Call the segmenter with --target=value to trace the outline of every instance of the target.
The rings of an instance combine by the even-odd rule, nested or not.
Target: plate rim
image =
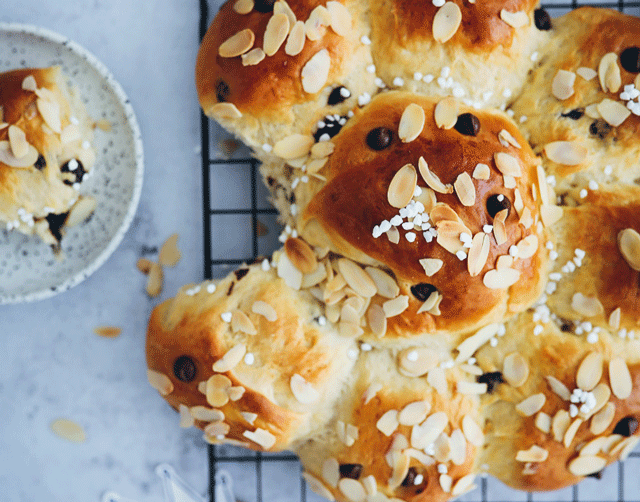
[[[135,112],[127,95],[121,85],[115,78],[111,72],[95,55],[78,43],[50,29],[30,24],[0,22],[0,32],[8,33],[13,32],[43,38],[56,44],[64,46],[83,59],[103,77],[123,108],[126,121],[132,132],[134,147],[135,172],[132,196],[128,203],[126,212],[119,227],[107,245],[90,263],[72,276],[67,278],[60,283],[40,290],[22,294],[6,295],[0,292],[0,304],[14,304],[32,302],[52,297],[69,290],[85,280],[101,267],[119,246],[132,223],[138,208],[141,196],[144,174],[144,155],[141,132]]]

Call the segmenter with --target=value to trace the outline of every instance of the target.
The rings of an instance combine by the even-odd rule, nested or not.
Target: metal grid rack
[[[201,142],[203,197],[204,269],[205,279],[222,277],[240,264],[254,262],[259,256],[268,256],[280,246],[277,238],[281,229],[276,220],[277,211],[267,201],[267,191],[259,177],[258,163],[244,147],[230,154],[220,151],[218,141],[229,136],[216,124],[201,113]],[[302,469],[295,455],[286,453],[274,454],[257,453],[230,446],[208,446],[210,502],[216,502],[215,475],[218,469],[225,469],[231,473],[235,482],[235,496],[242,502],[321,502],[326,501],[310,491],[300,476]],[[618,462],[605,470],[601,480],[588,479],[576,486],[553,492],[532,494],[509,489],[494,479],[483,477],[478,480],[478,488],[460,498],[461,502],[640,502],[640,451],[634,451],[625,462]],[[640,16],[640,1],[615,0],[608,2],[570,0],[543,4],[553,18],[583,5],[616,9],[627,14]],[[222,0],[200,0],[200,18],[199,31],[201,40],[213,16],[222,4]],[[224,240],[215,240],[217,235],[225,235]]]

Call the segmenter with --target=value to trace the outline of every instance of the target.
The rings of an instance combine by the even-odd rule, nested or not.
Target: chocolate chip
[[[363,468],[362,464],[342,464],[339,466],[340,476],[343,478],[348,478],[357,480],[361,475]]]
[[[183,382],[190,382],[194,380],[196,376],[197,371],[195,363],[191,357],[185,355],[182,355],[175,360],[173,368],[173,372],[177,379]]]
[[[534,17],[535,25],[539,30],[543,31],[547,31],[552,29],[551,17],[545,9],[539,8],[534,11]]]
[[[454,127],[456,131],[464,135],[471,136],[476,136],[480,129],[480,122],[478,118],[474,115],[470,113],[465,113],[460,115],[459,115],[456,123]]]
[[[230,93],[230,89],[227,83],[222,80],[218,80],[216,84],[216,97],[218,102],[226,102]]]
[[[567,118],[569,118],[573,120],[577,120],[583,117],[585,112],[585,108],[577,108],[575,109],[570,111],[566,113],[562,113],[561,116]]]
[[[249,271],[250,270],[245,268],[243,269],[239,269],[235,271],[234,272],[235,276],[238,281],[245,277]]]
[[[634,73],[640,73],[640,47],[628,47],[621,53],[620,60],[622,66],[627,72]]]
[[[69,186],[73,185],[75,183],[81,183],[86,173],[83,166],[81,162],[76,159],[72,159],[62,165],[60,169],[60,173],[70,173],[75,176],[75,180],[64,179],[63,183]]]
[[[600,480],[602,478],[604,471],[605,470],[602,470],[600,471],[586,475],[586,477],[588,477]]]
[[[487,200],[486,204],[489,215],[493,218],[499,212],[505,209],[510,210],[511,204],[509,200],[505,195],[501,194],[495,194],[490,196]]]
[[[590,133],[596,136],[600,139],[604,139],[608,135],[611,130],[611,127],[606,121],[598,119],[593,122],[590,126]]]
[[[366,141],[367,145],[371,148],[378,151],[385,149],[390,146],[393,140],[394,135],[392,130],[384,127],[380,127],[372,130],[367,134]]]
[[[321,121],[321,125],[314,134],[314,138],[316,142],[320,141],[321,137],[326,134],[329,138],[334,137],[341,129],[343,125],[346,121],[347,117],[343,116],[337,116],[331,115],[326,117]]]
[[[406,476],[402,482],[401,485],[405,487],[413,486],[417,475],[417,471],[414,467],[410,467]]]
[[[613,431],[613,434],[618,434],[627,437],[629,437],[635,433],[638,428],[638,421],[635,417],[631,416],[626,416],[619,421],[616,425]]]
[[[346,100],[350,96],[350,92],[343,86],[340,86],[333,89],[330,94],[328,98],[328,105],[335,105],[340,103]]]
[[[46,161],[43,155],[39,155],[38,158],[35,163],[34,166],[36,169],[41,170],[46,166]]]
[[[255,0],[254,7],[255,10],[261,13],[267,13],[272,12],[274,8],[275,0]]]
[[[495,386],[499,384],[504,383],[504,379],[501,372],[489,372],[479,376],[476,379],[478,383],[487,383],[487,392],[490,394],[494,392]]]
[[[423,302],[426,301],[433,292],[437,291],[437,288],[431,284],[425,283],[422,283],[411,286],[410,291],[418,300]]]
[[[573,330],[573,324],[568,321],[564,321],[561,326],[560,328],[562,332],[572,332]]]
[[[61,231],[67,218],[69,213],[55,214],[48,214],[45,218],[49,225],[49,229],[51,233],[58,242],[62,239],[62,235]]]

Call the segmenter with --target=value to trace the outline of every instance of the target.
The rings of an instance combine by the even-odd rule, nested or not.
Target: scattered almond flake
[[[358,265],[352,261],[346,258],[342,258],[337,261],[338,270],[350,288],[354,290],[359,295],[366,298],[372,297],[376,294],[377,290],[376,286],[372,278]]]
[[[572,298],[571,308],[579,314],[586,317],[590,317],[602,315],[604,312],[604,307],[598,299],[597,297],[592,297],[586,296],[581,293],[575,293]]]
[[[319,40],[324,35],[325,31],[324,27],[330,26],[331,22],[331,15],[326,7],[319,5],[310,13],[309,17],[305,23],[305,29],[307,38],[312,41]]]
[[[29,150],[29,143],[27,142],[26,135],[24,131],[18,127],[14,125],[10,125],[8,128],[8,136],[11,149],[13,154],[16,158],[20,158],[24,157],[28,154]]]
[[[552,82],[552,94],[557,98],[561,100],[569,99],[574,93],[574,86],[576,75],[574,72],[563,70],[558,70]]]
[[[539,243],[538,238],[535,234],[531,234],[518,242],[516,246],[518,251],[517,257],[520,259],[526,259],[530,258],[535,255],[538,249]]]
[[[296,15],[286,1],[287,0],[277,0],[273,6],[273,14],[284,14],[288,16],[290,23],[291,28],[297,21]]]
[[[520,271],[509,268],[505,268],[500,270],[491,270],[486,273],[483,278],[483,283],[487,288],[494,289],[507,289],[516,283],[520,276]]]
[[[382,338],[386,334],[387,326],[387,320],[386,315],[384,310],[381,306],[376,304],[372,304],[369,308],[367,312],[367,321],[370,329],[378,338]]]
[[[366,493],[363,486],[358,480],[349,478],[341,478],[338,483],[338,488],[340,491],[346,498],[350,502],[364,502],[366,497]]]
[[[400,486],[408,474],[410,462],[410,458],[404,452],[396,451],[392,453],[392,474],[387,483],[388,489],[394,490]]]
[[[544,225],[548,227],[551,226],[561,219],[563,214],[563,208],[559,206],[551,205],[543,205],[540,209],[540,214]]]
[[[553,418],[552,423],[552,430],[554,438],[557,442],[562,442],[564,437],[567,430],[571,424],[571,419],[569,413],[565,410],[559,410]]]
[[[452,486],[453,482],[452,477],[447,474],[441,474],[439,477],[439,482],[440,486],[445,493],[450,493],[451,491]]]
[[[389,186],[387,194],[387,200],[392,207],[399,208],[403,208],[408,205],[412,198],[417,184],[417,173],[414,166],[410,164],[406,164],[396,172]]]
[[[619,233],[617,239],[618,243],[618,247],[624,259],[631,268],[636,271],[640,271],[640,233],[631,228],[626,228]]]
[[[331,487],[336,488],[340,479],[339,465],[338,461],[334,458],[327,458],[322,465],[322,477],[325,482]]]
[[[519,450],[516,455],[516,461],[523,462],[543,462],[547,460],[549,455],[549,451],[537,445],[533,445],[527,450]]]
[[[578,165],[586,159],[588,150],[577,141],[557,141],[549,143],[544,146],[545,155],[552,161],[563,165],[567,165],[571,166]]]
[[[509,154],[503,152],[499,152],[494,155],[494,159],[496,166],[501,173],[506,176],[519,177],[521,176],[521,169],[520,164],[517,158]]]
[[[547,414],[543,412],[539,412],[536,416],[535,423],[536,427],[543,432],[549,434],[551,430],[552,418]]]
[[[93,329],[94,333],[100,336],[107,338],[114,338],[120,335],[122,331],[122,329],[118,327],[110,326],[99,326]]]
[[[299,238],[290,237],[285,242],[284,248],[288,258],[297,269],[304,274],[309,274],[315,271],[318,267],[317,260],[315,254],[311,248],[306,242]]]
[[[309,59],[302,69],[301,75],[303,88],[305,92],[312,94],[319,92],[325,85],[328,77],[331,61],[329,53],[326,49],[322,49]]]
[[[602,118],[610,125],[616,127],[620,125],[631,115],[631,111],[626,106],[619,102],[608,99],[604,99],[601,103],[597,104],[597,109]]]
[[[310,150],[310,154],[312,158],[322,159],[328,157],[334,152],[335,148],[335,144],[329,140],[325,142],[320,142],[313,145]]]
[[[331,20],[330,22],[330,26],[335,33],[341,36],[346,36],[352,28],[352,19],[351,15],[345,6],[340,2],[331,0],[326,3],[326,7],[330,15]]]
[[[615,405],[610,402],[605,404],[605,406],[591,418],[590,430],[592,434],[597,435],[601,434],[609,427],[613,420],[615,415]]]
[[[420,173],[423,179],[432,190],[439,193],[445,194],[449,193],[453,193],[453,185],[446,185],[442,183],[436,174],[429,170],[428,165],[424,158],[420,156],[418,164]]]
[[[265,59],[266,55],[262,48],[255,48],[241,55],[241,58],[243,66],[253,66],[258,64]]]
[[[605,458],[593,455],[587,455],[583,456],[579,456],[568,463],[568,469],[574,476],[586,476],[601,471],[606,466],[607,462]]]
[[[405,295],[401,295],[394,299],[390,300],[383,303],[382,307],[384,311],[387,318],[396,316],[400,314],[405,311],[408,307],[409,303],[409,297]]]
[[[277,52],[289,34],[290,24],[289,17],[283,13],[272,15],[267,24],[264,35],[263,47],[264,53],[268,56],[272,56],[277,53]]]
[[[474,488],[473,482],[475,479],[475,474],[471,473],[473,474],[468,474],[459,479],[452,488],[451,493],[454,497],[458,496]]]
[[[70,210],[65,223],[66,227],[72,227],[81,223],[92,215],[97,205],[97,202],[95,198],[88,196],[80,196]]]
[[[578,369],[576,376],[576,384],[578,388],[587,391],[593,390],[599,382],[603,372],[603,359],[602,354],[595,352],[590,352],[582,361]]]
[[[442,203],[437,203],[429,213],[429,218],[434,226],[443,221],[453,221],[462,224],[462,221],[456,212],[449,205]]]
[[[398,354],[398,360],[399,370],[403,375],[411,377],[419,377],[424,375],[431,370],[437,367],[439,363],[439,356],[434,350],[424,347],[406,348]]]
[[[396,430],[399,425],[398,418],[398,410],[389,410],[382,415],[376,424],[377,429],[381,431],[385,436],[389,437]]]
[[[251,335],[257,334],[257,330],[252,322],[246,314],[240,310],[235,310],[232,314],[231,326],[234,333],[238,332],[242,332]]]
[[[365,270],[372,279],[375,284],[379,295],[386,298],[394,298],[398,296],[400,290],[396,281],[390,275],[378,268],[374,267],[366,267]]]
[[[567,429],[563,439],[563,443],[566,448],[569,448],[572,443],[579,428],[583,422],[583,419],[579,418],[576,418]]]
[[[589,118],[596,119],[600,119],[602,118],[597,108],[598,104],[594,103],[585,107],[585,113]]]
[[[473,172],[472,177],[475,179],[484,180],[488,180],[490,176],[490,169],[488,165],[482,163],[478,163],[475,168]]]
[[[507,144],[519,149],[521,148],[521,146],[517,140],[505,129],[502,129],[498,135],[499,139],[504,142],[508,143]]]
[[[467,395],[479,395],[487,393],[487,383],[481,383],[462,381],[458,381],[456,385],[456,389],[459,393]]]
[[[520,387],[527,381],[529,374],[529,367],[523,356],[517,352],[513,352],[504,358],[503,375],[509,384],[514,387]]]
[[[403,143],[408,143],[416,139],[421,133],[424,127],[425,121],[425,113],[423,108],[415,103],[410,103],[405,109],[399,122],[398,135]]]
[[[459,111],[458,101],[451,97],[446,97],[438,102],[434,111],[434,117],[437,127],[445,130],[452,129],[455,125],[458,119]],[[452,5],[456,5],[452,2],[448,3]]]
[[[296,21],[293,25],[286,42],[285,47],[285,53],[290,56],[294,56],[299,54],[303,50],[306,39],[305,25],[303,21]]]
[[[232,370],[243,358],[246,353],[246,346],[241,343],[234,346],[230,349],[219,359],[212,366],[213,370],[217,372],[222,373]],[[233,317],[232,322],[233,324]]]
[[[436,273],[441,269],[443,265],[443,261],[439,259],[425,258],[419,260],[420,265],[424,268],[425,274],[429,277],[433,276]]]
[[[149,369],[147,371],[147,376],[148,380],[152,387],[158,391],[161,395],[165,396],[171,393],[174,388],[173,384],[169,378],[165,374]]]
[[[311,490],[315,493],[323,497],[331,502],[335,501],[335,498],[330,490],[326,487],[322,481],[305,470],[301,475],[308,485]]]
[[[454,188],[462,205],[469,207],[475,205],[476,198],[475,189],[471,176],[470,177],[468,173],[464,172],[459,175],[454,183]]]
[[[609,387],[606,383],[600,383],[594,388],[592,392],[595,404],[589,413],[585,414],[584,413],[585,419],[601,410],[609,400],[611,396],[611,391]]]
[[[190,413],[187,406],[183,404],[179,404],[179,410],[178,408],[180,419],[179,426],[182,428],[191,428],[194,424],[194,419]]]
[[[589,81],[596,77],[598,74],[596,71],[590,68],[586,67],[579,67],[576,71],[577,74],[584,79],[584,80]]]
[[[82,426],[75,422],[67,419],[57,419],[50,423],[50,428],[53,433],[59,437],[68,441],[76,443],[81,443],[86,441],[86,435]]]
[[[620,357],[614,357],[609,363],[609,376],[612,393],[619,399],[626,399],[630,397],[633,389],[633,382],[626,362]]]
[[[255,301],[252,305],[252,312],[262,316],[266,318],[270,322],[275,322],[278,318],[276,310],[268,303],[261,301]]]
[[[68,124],[62,131],[60,135],[60,139],[61,143],[66,144],[76,141],[81,139],[81,132],[79,126],[74,124]]]
[[[490,249],[490,239],[488,235],[482,232],[478,232],[473,238],[471,246],[469,250],[467,265],[469,274],[473,277],[479,275],[487,261]]]
[[[457,31],[461,23],[462,17],[461,11],[457,4],[453,2],[447,2],[437,10],[433,20],[432,33],[434,38],[437,42],[444,43],[453,37]]]
[[[39,112],[47,126],[53,131],[59,134],[61,133],[61,127],[60,106],[57,101],[49,100],[38,98],[36,102],[36,105]]]
[[[161,265],[152,261],[148,273],[148,278],[146,287],[146,291],[149,297],[157,297],[161,293],[163,284],[163,270]]]
[[[546,380],[548,384],[552,391],[562,399],[566,401],[570,401],[571,394],[569,390],[561,381],[556,378],[552,376],[545,376]]]
[[[266,450],[272,448],[275,444],[276,440],[275,436],[266,430],[259,428],[255,428],[257,429],[253,432],[246,430],[243,432],[243,436],[249,439],[257,444]]]
[[[218,51],[219,56],[226,58],[231,58],[239,56],[252,48],[255,40],[255,36],[252,30],[247,28],[233,35],[220,45]]]
[[[285,253],[281,253],[278,260],[277,269],[277,275],[284,280],[287,285],[293,289],[300,290],[303,278],[303,274],[294,266]]]
[[[372,383],[367,389],[363,395],[362,399],[365,405],[367,405],[377,394],[384,387],[378,382],[374,383]]]
[[[433,315],[440,315],[439,305],[444,297],[436,291],[433,291],[418,310],[417,313],[420,314],[420,313],[427,312]]]
[[[483,445],[484,441],[484,435],[482,430],[473,418],[469,415],[464,415],[462,422],[462,430],[467,440],[473,445],[479,448]]]
[[[225,118],[232,119],[241,118],[242,114],[234,104],[225,102],[223,103],[218,103],[211,107],[209,114],[217,118]]]
[[[613,329],[613,330],[617,330],[620,328],[621,312],[620,306],[613,311],[611,313],[608,320],[609,327]]]
[[[618,65],[618,57],[616,53],[611,52],[604,55],[600,61],[598,69],[598,74],[601,87],[605,93],[609,92],[614,93],[618,92],[621,85],[621,76],[620,69]]]
[[[192,406],[189,411],[192,417],[196,420],[209,422],[214,421],[223,421],[225,417],[224,413],[218,409],[208,408],[204,406]]]
[[[503,184],[505,188],[510,189],[514,189],[516,186],[516,182],[515,177],[507,175],[503,175]]]
[[[629,455],[633,452],[637,445],[640,440],[640,437],[636,436],[628,438],[622,442],[626,445],[621,449],[619,458],[623,461],[627,459]]]
[[[377,483],[376,479],[373,475],[369,475],[360,480],[367,493],[367,495],[374,496],[377,494]],[[408,455],[407,451],[403,452]]]
[[[314,138],[309,135],[297,134],[293,134],[280,140],[274,145],[273,152],[276,155],[285,160],[290,160],[305,156],[309,153],[311,147],[315,142]]]
[[[466,234],[471,235],[471,231],[463,224],[457,221],[443,220],[438,222],[436,226],[437,234],[436,242],[450,253],[454,254],[464,250],[466,258],[466,249],[460,238],[461,234]]]
[[[432,406],[426,401],[417,401],[408,404],[401,410],[398,416],[398,421],[400,425],[412,426],[423,422],[426,418]]]
[[[308,382],[300,375],[296,373],[290,378],[290,387],[293,394],[297,401],[303,404],[309,404],[317,401],[320,396],[319,392]]]
[[[544,393],[539,393],[531,396],[520,402],[516,407],[516,411],[523,416],[531,416],[539,412],[544,405],[546,401],[546,397]]]
[[[549,196],[549,189],[546,175],[544,169],[540,163],[536,168],[536,172],[538,181],[538,189],[540,193],[540,198],[542,205],[548,205],[550,197]]]
[[[503,21],[509,25],[514,28],[520,28],[529,25],[529,17],[526,12],[520,11],[514,12],[510,12],[503,8],[500,12],[500,17]]]
[[[237,0],[234,4],[233,9],[236,13],[241,14],[248,14],[253,10],[254,6],[254,0]]]
[[[36,91],[37,87],[37,83],[34,76],[33,75],[29,75],[23,79],[21,86],[22,89],[28,91],[32,91],[32,92]]]
[[[494,323],[486,326],[477,331],[475,334],[467,338],[456,347],[458,354],[455,360],[456,363],[460,363],[467,360],[481,347],[497,334],[500,328],[500,324]]]
[[[179,261],[181,257],[181,253],[177,246],[178,233],[174,233],[164,242],[160,249],[159,254],[158,260],[159,264],[163,266],[174,267]]]
[[[232,387],[232,381],[227,377],[220,374],[214,374],[206,381],[206,399],[209,404],[210,405],[215,408],[223,406],[229,402],[228,389]]]

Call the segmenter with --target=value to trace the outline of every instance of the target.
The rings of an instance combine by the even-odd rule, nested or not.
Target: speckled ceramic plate
[[[139,128],[133,111],[125,94],[106,67],[84,48],[60,35],[45,29],[26,25],[0,23],[0,72],[23,67],[42,67],[59,65],[80,93],[90,116],[95,120],[106,119],[112,128],[108,133],[97,128],[94,143],[97,159],[91,175],[81,186],[80,193],[90,195],[97,200],[97,207],[91,218],[84,223],[68,229],[62,241],[64,260],[57,260],[49,247],[34,236],[29,237],[15,232],[0,231],[0,304],[38,300],[63,292],[80,283],[104,263],[121,241],[133,218],[140,196],[143,174],[143,153]]]

